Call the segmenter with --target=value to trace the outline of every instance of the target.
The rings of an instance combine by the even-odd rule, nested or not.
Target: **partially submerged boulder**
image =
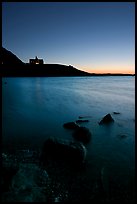
[[[64,128],[69,129],[75,129],[79,127],[79,125],[77,123],[73,122],[67,122],[69,123],[65,123],[63,126]]]
[[[88,143],[90,141],[91,137],[91,133],[88,128],[84,127],[80,127],[78,128],[74,131],[74,132],[72,136],[77,140],[83,142],[84,143]]]
[[[100,120],[99,125],[106,124],[110,124],[108,123],[114,122],[114,120],[110,114],[107,114],[107,115],[103,117],[101,121]]]
[[[41,162],[46,164],[46,163],[49,159],[52,160],[56,160],[56,161],[60,160],[64,162],[68,162],[69,164],[73,163],[74,164],[83,163],[85,161],[86,155],[86,149],[84,145],[78,142],[62,141],[61,141],[54,139],[50,138],[46,140],[44,144],[41,156]]]

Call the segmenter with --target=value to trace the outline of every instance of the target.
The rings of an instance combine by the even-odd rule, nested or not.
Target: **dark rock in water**
[[[113,112],[113,114],[120,114],[120,112]]]
[[[74,157],[74,159],[78,159],[78,161],[83,162],[85,161],[86,157],[87,151],[85,147],[82,143],[78,142],[72,142],[71,141],[70,146],[72,149],[72,155],[76,155]]]
[[[118,134],[120,135],[116,135],[121,139],[127,138],[127,135],[123,134]]]
[[[49,139],[48,138],[44,144],[42,152],[40,159],[41,159],[41,162],[46,164],[46,162],[50,159],[56,160],[56,161],[60,160],[64,162],[68,162],[68,164],[74,163],[73,164],[83,163],[85,161],[86,155],[86,149],[84,145],[78,142],[74,143],[74,142],[65,141],[61,141],[50,138]]]
[[[79,116],[79,119],[87,118],[91,118],[91,116]]]
[[[88,143],[90,141],[91,137],[91,133],[88,128],[84,127],[80,127],[76,129],[72,136],[77,140],[83,142],[84,143]]]
[[[103,117],[103,118],[99,123],[99,125],[104,124],[108,124],[112,122],[114,122],[114,120],[110,114],[107,114],[107,115]]]
[[[67,122],[69,123],[65,123],[63,126],[64,128],[69,129],[75,129],[79,127],[79,125],[74,122]]]
[[[76,120],[76,124],[77,123],[89,122],[89,120]]]

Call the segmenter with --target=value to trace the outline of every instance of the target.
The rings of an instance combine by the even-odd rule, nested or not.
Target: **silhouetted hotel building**
[[[44,63],[43,59],[39,59],[38,60],[37,55],[35,59],[29,59],[29,63],[32,64],[44,64]]]

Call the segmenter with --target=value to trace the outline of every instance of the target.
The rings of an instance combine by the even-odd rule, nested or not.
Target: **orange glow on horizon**
[[[98,70],[92,69],[92,72],[91,69],[86,69],[87,72],[91,73],[104,74],[110,73],[111,74],[134,74],[136,73],[130,70],[125,70],[127,69],[123,70],[117,70],[119,71],[113,70]]]
[[[131,68],[128,66],[119,66],[119,67],[117,66],[113,67],[115,66],[111,66],[107,67],[109,66],[95,68],[97,67],[92,68],[88,66],[87,67],[83,66],[83,67],[80,65],[78,65],[75,67],[83,71],[85,71],[90,73],[101,74],[108,74],[106,73],[115,74],[135,74],[135,69]],[[132,67],[134,67],[133,65]]]

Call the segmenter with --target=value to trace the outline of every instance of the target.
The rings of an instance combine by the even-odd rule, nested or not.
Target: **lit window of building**
[[[37,55],[35,59],[29,59],[29,63],[32,64],[44,64],[44,63],[43,59],[39,59],[38,60]]]

